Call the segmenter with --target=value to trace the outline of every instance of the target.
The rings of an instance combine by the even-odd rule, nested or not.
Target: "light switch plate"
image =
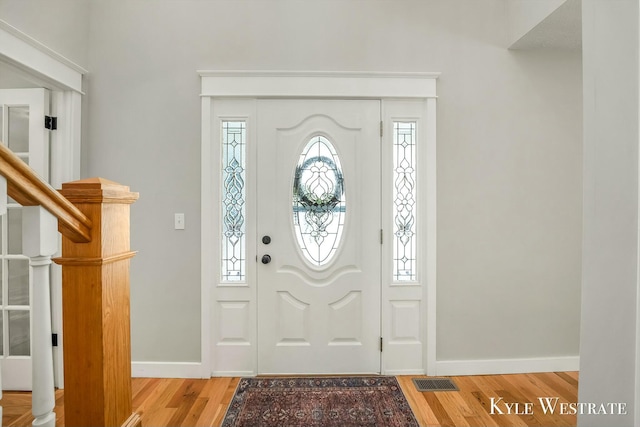
[[[174,229],[179,230],[184,230],[185,228],[185,217],[184,213],[175,213],[174,222]]]

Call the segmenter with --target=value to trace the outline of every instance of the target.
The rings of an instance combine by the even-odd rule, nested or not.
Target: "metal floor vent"
[[[413,382],[417,390],[421,392],[438,391],[457,391],[459,390],[453,381],[448,378],[413,378]]]

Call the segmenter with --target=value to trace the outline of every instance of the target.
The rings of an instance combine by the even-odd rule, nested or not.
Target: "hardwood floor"
[[[466,427],[497,426],[576,426],[576,415],[560,415],[560,403],[577,402],[578,372],[558,372],[553,373],[451,377],[460,390],[456,392],[417,392],[412,382],[413,376],[399,376],[398,380],[421,426],[462,426]],[[220,426],[227,408],[240,378],[214,378],[207,380],[181,379],[134,378],[132,384],[134,409],[142,415],[143,426]],[[31,393],[5,392],[0,404],[4,407],[3,426],[31,426]],[[63,391],[57,390],[56,397],[57,426],[64,426]],[[545,413],[538,398],[559,398],[555,413]],[[505,403],[520,403],[517,415],[514,408],[509,415]],[[534,403],[530,411],[525,410],[524,403]],[[492,397],[494,403],[492,416]]]

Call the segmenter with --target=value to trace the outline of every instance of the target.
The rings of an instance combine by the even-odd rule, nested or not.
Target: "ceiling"
[[[560,6],[525,35],[513,44],[509,49],[538,49],[542,48],[551,49],[581,49],[582,45],[582,4],[581,0],[568,0]]]
[[[581,49],[582,44],[581,5],[581,0],[567,0],[548,16],[508,48],[517,50],[532,49]],[[28,78],[25,73],[11,66],[0,60],[0,88],[41,87],[41,83]]]

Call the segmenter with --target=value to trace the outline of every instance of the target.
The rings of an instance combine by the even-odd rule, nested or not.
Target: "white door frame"
[[[79,179],[80,175],[82,80],[86,70],[23,32],[0,19],[0,62],[13,69],[36,87],[43,87],[51,90],[51,115],[58,117],[57,130],[51,134],[51,158],[50,181],[53,188],[60,188],[62,183]],[[53,264],[51,276],[52,320],[52,331],[58,334],[58,347],[54,348],[54,371],[56,387],[63,388],[63,359],[61,271],[59,266]]]
[[[395,120],[415,120],[420,127],[419,142],[421,147],[418,161],[420,165],[419,190],[420,205],[419,220],[421,224],[419,270],[423,273],[417,285],[405,287],[383,282],[382,305],[391,301],[401,303],[410,300],[410,305],[399,304],[397,311],[383,309],[383,332],[392,330],[392,320],[384,318],[394,316],[419,323],[418,332],[412,331],[405,337],[401,332],[396,342],[385,340],[385,346],[398,344],[398,355],[405,344],[418,344],[422,347],[418,365],[386,365],[383,351],[383,374],[435,374],[436,344],[436,83],[439,73],[305,72],[268,71],[198,71],[201,78],[202,129],[201,154],[201,377],[256,374],[255,303],[255,289],[248,285],[234,287],[219,283],[218,240],[220,219],[218,195],[220,186],[220,164],[218,146],[221,132],[216,126],[222,117],[247,120],[248,126],[255,120],[255,100],[260,98],[307,99],[380,99],[382,103],[382,120],[388,130]],[[214,310],[216,304],[224,300],[225,314],[234,324],[233,333],[246,335],[218,342],[211,338],[216,332],[211,320],[215,317],[218,324],[221,313]],[[235,100],[235,105],[226,111],[214,111],[213,105],[216,100]],[[248,134],[248,145],[255,143],[255,135]],[[410,294],[416,292],[420,294],[414,302]],[[254,251],[247,254],[247,260],[256,255]],[[248,239],[254,239],[254,235],[248,230]]]

